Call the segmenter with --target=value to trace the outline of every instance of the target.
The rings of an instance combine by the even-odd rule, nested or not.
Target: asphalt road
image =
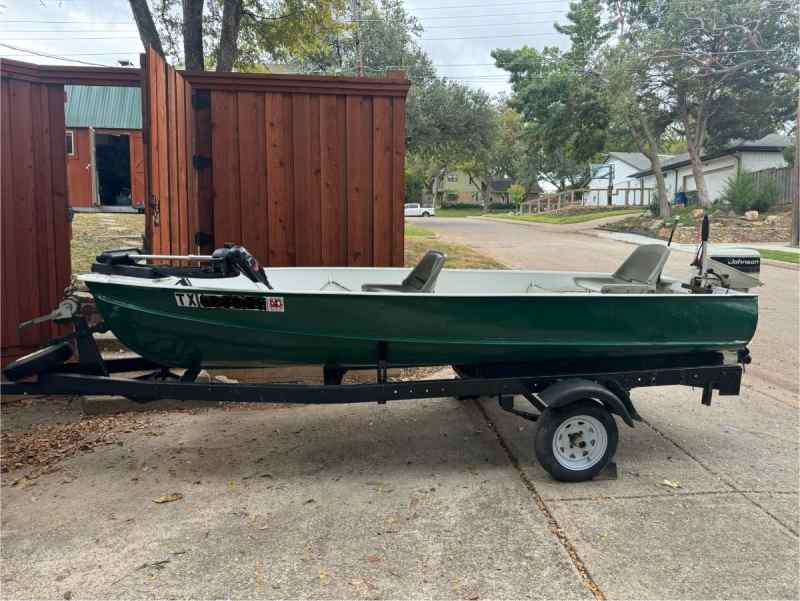
[[[465,401],[438,399],[371,405],[229,410],[221,408],[148,414],[146,427],[119,434],[115,443],[83,451],[57,465],[58,470],[12,487],[20,473],[3,474],[0,546],[2,598],[166,598],[413,598],[482,599],[560,598],[798,599],[798,586],[797,272],[766,267],[762,325],[753,352],[760,366],[749,371],[741,396],[715,398],[711,407],[700,406],[698,390],[646,388],[633,395],[644,421],[632,429],[620,423],[619,478],[570,485],[553,482],[534,460],[532,438],[536,425],[501,411],[493,400]],[[594,238],[574,228],[558,230],[463,220],[428,220],[424,223],[445,237],[471,244],[511,266],[562,269],[613,269],[632,247]],[[33,422],[77,420],[78,403],[62,404],[62,413],[34,404],[3,409],[3,431],[25,428]],[[178,492],[181,499],[159,505],[153,499]],[[689,256],[680,255],[669,264],[675,274]],[[770,351],[775,359],[774,376],[763,358]]]

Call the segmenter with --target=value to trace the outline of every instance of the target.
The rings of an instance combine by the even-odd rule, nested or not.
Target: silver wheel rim
[[[561,423],[553,436],[552,443],[553,452],[557,461],[562,467],[574,471],[586,470],[597,464],[604,456],[608,446],[608,436],[605,426],[596,418],[586,415],[576,415],[568,418]]]

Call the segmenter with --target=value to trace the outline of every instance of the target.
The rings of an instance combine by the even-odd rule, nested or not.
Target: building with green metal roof
[[[145,193],[144,158],[142,142],[142,119],[141,92],[140,88],[104,86],[82,86],[66,85],[65,90],[65,116],[69,196],[70,206],[77,208],[143,206]]]

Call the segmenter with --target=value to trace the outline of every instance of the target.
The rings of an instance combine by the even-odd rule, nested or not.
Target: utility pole
[[[352,0],[351,4],[352,16],[353,19],[356,23],[355,38],[356,52],[357,73],[359,77],[364,77],[363,52],[363,48],[361,36],[361,0]]]

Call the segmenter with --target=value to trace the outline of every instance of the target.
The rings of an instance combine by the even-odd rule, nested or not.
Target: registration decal
[[[176,306],[187,308],[222,309],[273,312],[284,312],[285,307],[283,297],[265,297],[229,294],[210,294],[191,292],[174,292]]]

